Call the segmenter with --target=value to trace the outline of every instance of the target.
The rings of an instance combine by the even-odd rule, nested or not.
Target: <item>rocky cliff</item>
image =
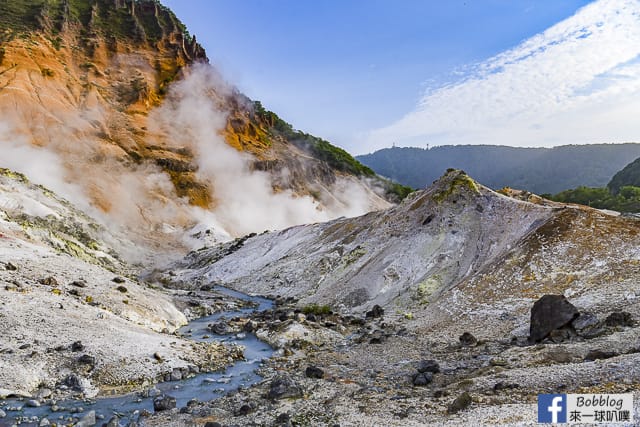
[[[256,173],[268,184],[259,190],[307,200],[308,204],[333,216],[348,213],[353,194],[344,192],[347,186],[359,194],[358,212],[388,206],[384,198],[394,199],[393,186],[369,172],[344,166],[357,163],[345,152],[312,138],[310,144],[299,144],[298,132],[284,134],[276,128],[279,118],[239,93],[210,66],[205,52],[172,12],[155,0],[41,0],[13,0],[0,3],[0,138],[3,145],[3,165],[28,172],[33,179],[43,181],[74,201],[81,198],[96,214],[127,225],[133,232],[143,229],[148,237],[161,228],[183,228],[203,220],[198,208],[211,211],[227,202],[224,187],[238,179],[218,169],[226,167],[246,176]],[[59,164],[58,172],[42,179],[24,166],[38,163]],[[217,152],[223,149],[226,165],[207,169],[203,159],[224,157]],[[296,218],[288,213],[290,223],[311,221],[312,217]],[[236,227],[221,225],[222,233],[237,234]],[[235,157],[219,144],[234,148]],[[155,240],[176,240],[160,235]],[[168,215],[155,217],[162,210]]]

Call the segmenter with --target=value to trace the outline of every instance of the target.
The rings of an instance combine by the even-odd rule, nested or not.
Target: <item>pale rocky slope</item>
[[[244,238],[220,247],[205,248],[192,252],[172,270],[186,283],[222,283],[249,292],[297,297],[304,302],[317,302],[361,311],[375,304],[408,308],[433,301],[466,278],[470,278],[499,261],[524,238],[553,217],[558,208],[520,201],[498,194],[475,182],[461,171],[451,171],[430,188],[414,193],[398,206],[356,218],[343,219]]]
[[[114,235],[65,201],[43,187],[31,183],[22,175],[0,168],[0,355],[0,397],[15,393],[30,395],[40,388],[54,389],[73,373],[82,381],[82,392],[89,396],[114,389],[124,391],[154,382],[176,368],[224,366],[235,354],[220,346],[197,345],[169,334],[187,322],[185,315],[176,307],[171,297],[138,281],[130,268],[120,260],[117,253],[106,241],[120,242],[119,246],[132,246],[122,235]],[[91,363],[78,363],[81,355],[93,357]],[[81,342],[83,348],[72,349],[73,342]],[[162,363],[153,358],[154,352],[162,356]]]
[[[572,393],[629,392],[639,391],[640,293],[640,222],[581,206],[550,203],[528,193],[510,192],[511,198],[487,189],[459,171],[450,171],[431,187],[414,195],[397,207],[359,217],[249,237],[224,245],[192,252],[182,262],[172,265],[163,277],[168,284],[179,287],[216,283],[251,292],[298,297],[271,316],[262,333],[283,349],[264,371],[266,382],[253,389],[190,410],[172,425],[196,425],[205,420],[245,425],[276,423],[277,415],[285,413],[294,421],[314,425],[535,425],[537,393]],[[531,307],[544,294],[562,294],[577,308],[583,321],[592,325],[583,331],[570,326],[538,344],[528,343]],[[286,371],[301,391],[298,399],[266,399],[276,377]],[[436,360],[440,368],[429,383],[418,387],[412,383],[419,360]],[[314,311],[309,303],[327,304],[343,316],[322,314],[306,318],[293,313],[296,307]],[[447,408],[467,391],[470,405],[457,413]],[[363,320],[363,312],[377,303],[385,309],[382,317]],[[324,370],[321,379],[306,378],[304,369],[311,364]],[[244,404],[254,405],[251,413],[239,417],[236,410]]]

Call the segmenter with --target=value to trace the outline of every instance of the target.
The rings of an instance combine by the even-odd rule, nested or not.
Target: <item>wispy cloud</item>
[[[370,150],[396,145],[499,144],[522,146],[549,146],[573,143],[640,141],[640,0],[599,0],[581,9],[574,15],[515,47],[472,67],[462,78],[451,84],[426,91],[417,108],[392,125],[369,132],[363,145]]]

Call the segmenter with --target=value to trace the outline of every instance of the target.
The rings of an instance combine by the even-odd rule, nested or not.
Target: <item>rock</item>
[[[44,399],[50,398],[52,394],[52,390],[48,388],[41,388],[36,394],[36,398],[41,400]]]
[[[626,327],[630,327],[634,325],[633,319],[630,313],[626,312],[612,312],[605,320],[605,324],[610,327],[619,327],[617,326]]]
[[[119,417],[115,416],[109,419],[109,421],[105,424],[103,424],[103,427],[119,427],[119,421],[120,421]]]
[[[308,366],[305,370],[305,376],[309,378],[322,379],[324,376],[324,371],[320,368],[313,366]]]
[[[384,314],[384,309],[378,305],[376,303],[372,309],[372,310],[366,312],[366,318],[379,318],[383,316]]]
[[[82,383],[80,378],[77,375],[73,374],[69,374],[63,381],[63,385],[75,391],[83,391]]]
[[[40,421],[39,426],[40,427],[46,427],[51,425],[50,421],[46,418],[44,418]]]
[[[500,381],[501,382],[497,382],[493,387],[493,390],[496,391],[512,389],[521,387],[519,386],[521,385],[514,383],[508,383]]]
[[[127,293],[128,291],[128,290],[125,286],[119,285],[121,286],[116,287],[116,291],[117,290],[122,293]]]
[[[224,427],[218,422],[206,422],[204,425],[204,427]]]
[[[75,424],[75,427],[90,427],[95,425],[96,423],[96,414],[94,410],[91,410],[82,417],[79,422]]]
[[[472,334],[468,332],[464,332],[461,336],[460,334],[459,340],[460,344],[464,346],[474,346],[477,344],[477,340]]]
[[[243,331],[246,332],[253,332],[258,329],[258,323],[252,320],[248,320],[243,326]]]
[[[78,360],[79,363],[91,366],[95,366],[96,361],[95,357],[92,356],[87,354],[83,354]]]
[[[5,269],[8,271],[15,271],[17,270],[17,266],[16,266],[12,263],[11,262],[7,262],[5,265]]]
[[[170,381],[178,381],[182,380],[183,376],[181,371],[180,368],[174,368],[170,374]]]
[[[233,331],[225,321],[220,321],[210,325],[208,329],[212,332],[219,335],[224,335],[232,333]]]
[[[0,410],[0,419],[4,418],[6,417],[6,413],[1,409]]]
[[[570,303],[563,295],[545,295],[538,300],[534,304],[531,311],[530,330],[529,341],[535,343],[542,341],[545,338],[553,331],[561,328],[570,323],[580,315],[577,308]]]
[[[71,344],[71,351],[75,352],[79,352],[84,350],[85,347],[84,346],[81,341],[76,341]]]
[[[293,379],[286,375],[277,375],[272,381],[270,385],[270,389],[268,393],[267,397],[272,400],[288,398],[297,398],[302,397],[302,391],[300,387]]]
[[[69,284],[72,286],[73,286],[81,288],[86,288],[87,286],[86,282],[83,280],[77,280],[79,281],[74,281]]]
[[[112,282],[119,284],[125,283],[127,281],[124,278],[117,276],[112,279]]]
[[[25,405],[28,407],[37,408],[41,406],[40,402],[34,399],[30,399],[25,402]]]
[[[381,344],[386,340],[386,336],[382,330],[376,329],[378,330],[373,331],[369,336],[369,343],[372,344]]]
[[[602,322],[599,323],[599,324],[592,328],[586,329],[581,331],[579,335],[583,338],[588,339],[592,339],[606,334],[607,333],[607,329],[606,328]]]
[[[419,362],[418,361],[417,370],[420,373],[430,372],[433,373],[439,373],[440,371],[440,367],[438,363],[434,360],[423,360]]]
[[[472,402],[472,398],[468,392],[464,392],[456,398],[448,407],[447,412],[449,414],[454,414],[463,410],[469,407]]]
[[[578,335],[588,339],[596,337],[604,333],[604,329],[596,316],[590,313],[581,313],[578,317],[572,321],[571,325],[574,329]]]
[[[595,350],[592,350],[588,352],[584,359],[586,361],[592,361],[600,359],[606,359],[614,357],[618,355],[619,354],[613,351],[606,351],[598,349]]]
[[[164,360],[164,358],[157,352],[156,351],[153,355],[154,359],[158,361],[159,362],[163,362]]]
[[[412,384],[415,386],[425,386],[432,382],[433,378],[433,373],[429,372],[424,372],[422,373],[418,372],[412,376]]]
[[[566,326],[559,329],[552,330],[549,334],[548,337],[552,342],[556,343],[560,343],[562,342],[570,339],[572,335],[571,331],[568,326]]]
[[[277,416],[277,417],[274,423],[275,426],[282,427],[287,427],[292,426],[291,419],[290,415],[287,413],[282,413]]]
[[[248,404],[244,404],[238,409],[237,413],[236,411],[237,416],[245,416],[252,412],[253,410],[253,408]]]
[[[50,276],[39,280],[39,283],[45,285],[45,286],[56,287],[59,285],[57,281],[54,277]]]
[[[154,399],[153,403],[154,407],[154,411],[157,412],[164,411],[176,408],[176,400],[174,397],[167,395],[163,395]]]

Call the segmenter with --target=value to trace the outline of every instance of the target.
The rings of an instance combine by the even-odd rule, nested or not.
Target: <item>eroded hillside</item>
[[[48,390],[49,396],[65,397],[71,391],[89,397],[115,390],[123,392],[156,382],[175,369],[193,369],[197,366],[210,370],[224,366],[236,355],[234,349],[215,344],[194,343],[169,334],[188,322],[186,317],[170,296],[138,280],[132,268],[127,265],[112,244],[130,249],[135,246],[123,235],[109,231],[66,201],[45,188],[32,183],[23,175],[0,168],[0,354],[0,396],[4,399],[7,395],[31,396],[41,389]],[[162,362],[153,358],[153,353],[162,354]],[[75,386],[70,389],[62,386],[70,382]]]
[[[255,191],[282,194],[287,198],[304,200],[305,208],[292,207],[282,213],[283,220],[264,228],[276,228],[287,224],[315,221],[338,215],[349,215],[388,206],[384,199],[397,200],[398,187],[380,179],[352,159],[348,154],[303,133],[277,131],[281,120],[235,90],[209,65],[205,52],[170,10],[153,0],[32,1],[14,0],[0,4],[0,136],[3,146],[4,166],[25,171],[35,180],[45,182],[99,216],[103,215],[149,237],[159,232],[156,242],[165,239],[160,230],[186,227],[201,221],[218,208],[231,212],[236,207],[227,207],[229,188],[248,177],[260,177],[257,185],[240,182],[239,187],[261,187]],[[224,235],[239,235],[250,225],[226,224],[227,218],[204,221]]]
[[[397,207],[359,217],[246,237],[227,244],[195,251],[160,275],[166,286],[195,287],[214,283],[271,296],[280,296],[281,308],[258,317],[258,334],[281,349],[282,358],[275,358],[263,372],[271,381],[213,404],[204,404],[179,419],[188,425],[203,414],[215,414],[216,420],[232,421],[233,408],[245,402],[255,402],[254,411],[241,418],[241,425],[274,422],[274,413],[290,413],[292,420],[320,425],[368,423],[372,425],[532,425],[536,418],[536,395],[542,392],[597,393],[604,392],[633,392],[640,383],[640,373],[637,369],[640,307],[639,221],[581,206],[550,202],[526,192],[507,191],[508,196],[491,191],[460,171],[450,170],[430,188],[415,193]],[[572,316],[537,338],[532,333],[532,307],[543,295],[556,295],[572,308]],[[267,398],[282,381],[283,371],[301,392],[291,399]]]

